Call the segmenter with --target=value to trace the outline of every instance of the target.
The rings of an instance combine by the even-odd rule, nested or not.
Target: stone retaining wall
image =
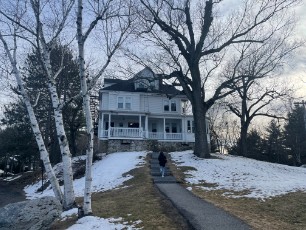
[[[171,142],[165,142],[153,140],[100,140],[98,145],[99,152],[109,153],[118,152],[139,151],[149,150],[150,151],[162,151],[167,152],[178,151],[189,150],[194,148],[194,143]]]

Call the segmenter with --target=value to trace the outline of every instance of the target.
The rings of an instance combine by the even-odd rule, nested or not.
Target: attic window
[[[139,82],[138,84],[138,88],[145,88],[145,84],[144,86],[143,82]]]

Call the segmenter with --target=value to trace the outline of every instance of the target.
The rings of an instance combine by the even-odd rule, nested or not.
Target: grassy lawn
[[[233,192],[231,191],[218,190],[214,191],[205,191],[196,186],[192,186],[192,191],[195,195],[208,201],[240,218],[246,222],[256,230],[306,230],[306,193],[302,192],[297,192],[265,200],[265,201],[247,198],[229,198],[222,195],[225,192]],[[195,170],[194,168],[188,167],[181,167],[177,168],[172,164],[171,169],[174,174],[181,182],[183,186],[190,187],[191,186],[184,183],[184,172],[190,170]],[[203,184],[201,186],[205,185],[206,187],[215,186],[212,184]]]
[[[144,167],[138,168],[128,173],[135,177],[125,183],[122,188],[105,192],[97,193],[93,194],[92,201],[93,215],[105,218],[118,217],[122,217],[124,222],[129,222],[132,224],[139,220],[143,221],[137,226],[144,229],[185,229],[190,229],[184,220],[172,205],[158,190],[153,184],[151,178],[148,162]],[[256,230],[299,230],[306,229],[306,193],[298,192],[272,198],[264,201],[260,200],[245,198],[228,198],[221,194],[228,191],[221,190],[213,191],[205,191],[193,185],[192,192],[199,197],[204,199],[240,218],[246,222]],[[183,186],[190,187],[190,185],[186,184],[184,171],[196,169],[189,167],[177,167],[169,161],[169,166],[174,175]],[[53,225],[51,229],[65,229],[75,223],[78,218],[74,217],[62,222],[58,222]],[[200,185],[211,186],[216,186],[213,184],[206,184],[204,182]],[[82,204],[82,200],[80,198],[77,203]]]
[[[184,220],[168,200],[164,198],[158,190],[153,184],[151,179],[149,166],[148,163],[143,167],[132,170],[132,171],[128,173],[134,176],[131,180],[127,181],[122,188],[106,192],[94,193],[92,197],[92,203],[93,215],[96,216],[105,218],[118,217],[122,217],[124,222],[128,222],[132,223],[141,220],[142,222],[135,227],[141,227],[144,229],[167,229],[171,230],[180,229],[185,230],[190,228],[187,225]],[[54,223],[51,229],[65,229],[75,223],[78,217],[74,217],[64,221]],[[78,199],[78,203],[81,204],[82,200]]]

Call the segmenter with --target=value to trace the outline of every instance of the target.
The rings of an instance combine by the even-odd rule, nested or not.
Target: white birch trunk
[[[86,164],[85,181],[84,202],[83,206],[85,215],[89,215],[92,211],[91,204],[91,194],[92,172],[93,146],[93,135],[94,137],[93,123],[90,108],[90,91],[104,72],[109,64],[113,55],[123,42],[126,38],[126,34],[128,34],[131,24],[130,20],[117,21],[115,24],[120,24],[120,33],[115,43],[111,37],[113,36],[106,36],[107,44],[107,59],[105,63],[98,73],[90,81],[86,78],[85,73],[84,46],[88,36],[95,27],[100,20],[109,20],[105,18],[119,17],[120,12],[109,12],[108,10],[112,8],[113,0],[105,1],[102,8],[96,16],[96,18],[92,21],[87,29],[83,35],[83,0],[78,0],[77,11],[77,36],[79,55],[78,59],[79,65],[79,72],[81,84],[81,92],[83,100],[83,107],[86,119],[87,144],[86,155],[87,153]],[[131,13],[131,9],[128,7],[127,14]],[[106,29],[105,33],[110,33],[112,32]],[[123,21],[125,21],[126,25],[124,25]]]
[[[73,177],[71,157],[71,153],[69,147],[68,142],[64,128],[64,124],[63,119],[62,112],[55,84],[53,77],[50,61],[50,52],[47,51],[46,45],[42,41],[43,53],[43,61],[48,77],[48,88],[50,93],[54,115],[56,130],[61,152],[63,165],[64,192],[64,196],[63,205],[64,209],[69,209],[75,205],[75,197],[73,185]]]
[[[87,144],[86,153],[87,157],[86,158],[85,184],[84,197],[83,210],[84,208],[84,215],[88,215],[92,213],[91,197],[92,171],[93,147],[93,129],[92,118],[90,108],[90,98],[87,86],[87,83],[85,73],[84,49],[85,40],[82,33],[82,8],[83,10],[82,0],[78,0],[77,26],[77,35],[79,55],[78,61],[79,63],[79,72],[81,84],[81,88],[83,101],[83,108],[85,115],[86,121]]]
[[[57,31],[52,39],[48,45],[47,43],[44,34],[40,17],[41,12],[40,5],[40,1],[35,1],[31,0],[31,4],[36,20],[37,25],[36,26],[37,31],[35,35],[37,39],[38,51],[40,52],[43,66],[48,78],[48,89],[50,93],[51,100],[54,113],[55,123],[56,130],[61,152],[63,165],[64,192],[63,205],[64,209],[68,209],[72,208],[75,204],[75,198],[73,186],[73,175],[72,170],[71,155],[66,134],[64,129],[64,125],[61,107],[59,98],[57,93],[55,81],[55,75],[52,70],[51,65],[50,57],[50,53],[52,49],[52,40],[54,41],[59,35],[64,25],[71,8],[68,8],[63,17],[62,21],[57,29]]]
[[[15,55],[16,49],[14,49],[14,58],[11,54],[7,45],[7,44],[3,38],[2,34],[0,32],[0,38],[3,43],[6,53],[8,56],[13,69],[13,73],[16,79],[18,86],[18,88],[21,94],[27,110],[30,120],[32,129],[39,149],[40,155],[40,157],[43,162],[46,172],[48,178],[50,182],[56,198],[62,203],[63,201],[63,195],[61,190],[59,184],[52,167],[49,158],[49,154],[44,143],[40,129],[32,106],[29,98],[26,91],[25,91],[20,72],[19,71],[17,67],[16,59]]]

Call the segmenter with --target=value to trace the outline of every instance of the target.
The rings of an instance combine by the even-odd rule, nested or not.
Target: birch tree
[[[4,50],[11,64],[12,68],[12,73],[15,77],[18,85],[18,90],[21,95],[24,102],[29,115],[30,120],[32,129],[39,149],[40,155],[41,160],[43,161],[46,172],[56,198],[63,203],[63,195],[56,177],[55,175],[49,159],[49,155],[43,140],[42,136],[36,117],[34,113],[33,107],[31,104],[29,96],[24,87],[21,74],[17,66],[17,43],[16,28],[14,28],[13,36],[9,36],[10,39],[13,39],[13,47],[9,48],[9,47],[2,32],[0,30],[0,39],[3,45]]]
[[[227,9],[221,7],[225,1],[218,1],[208,0],[204,2],[195,0],[162,0],[158,1],[148,0],[139,0],[143,7],[140,11],[145,32],[140,35],[155,48],[160,50],[168,64],[164,69],[164,77],[176,80],[190,101],[192,105],[195,124],[195,143],[194,154],[200,157],[210,157],[206,132],[206,124],[205,119],[207,112],[215,102],[225,97],[233,92],[232,85],[237,79],[225,79],[218,81],[218,70],[226,52],[233,44],[242,43],[264,43],[274,31],[282,27],[282,20],[273,20],[280,16],[284,17],[286,10],[294,6],[298,1],[296,0],[272,0],[256,1],[246,0],[240,5],[235,1],[237,7],[233,8],[234,12],[230,15]],[[251,38],[246,36],[250,34],[254,35]],[[265,33],[258,33],[261,31],[265,31]]]
[[[75,204],[75,198],[73,186],[73,180],[71,162],[71,155],[67,139],[64,128],[64,124],[62,114],[62,110],[63,104],[57,93],[55,79],[61,71],[62,67],[59,68],[57,72],[53,72],[51,67],[50,54],[57,39],[60,39],[60,35],[64,28],[74,3],[74,0],[63,0],[59,1],[47,0],[40,0],[20,1],[16,0],[15,2],[12,2],[12,6],[16,8],[12,13],[18,16],[17,18],[10,15],[11,11],[0,10],[0,14],[10,23],[12,23],[20,28],[19,33],[15,35],[30,43],[37,51],[40,57],[44,72],[48,82],[48,88],[52,102],[52,106],[54,114],[56,130],[62,156],[63,166],[64,188],[64,195],[61,199],[64,208],[68,209]],[[11,61],[14,71],[16,73],[17,61],[14,57]],[[29,116],[31,117],[35,117],[34,113]],[[61,196],[57,195],[58,199]]]
[[[86,150],[86,168],[85,181],[84,202],[83,207],[85,216],[92,213],[91,202],[91,183],[92,179],[91,170],[93,154],[93,134],[94,134],[92,117],[90,109],[90,95],[91,91],[97,82],[99,78],[103,75],[115,54],[131,32],[131,28],[133,20],[132,15],[132,1],[109,0],[105,1],[90,1],[84,4],[82,0],[78,0],[77,9],[77,36],[79,56],[79,72],[81,83],[81,92],[83,100],[83,109],[85,114],[86,120],[87,145]],[[101,56],[105,57],[102,66],[96,74],[90,78],[86,77],[85,66],[85,44],[89,36],[93,31],[95,27],[101,29],[104,52]],[[83,20],[87,16],[82,13],[85,6],[89,6],[88,10],[94,15],[94,19],[89,23],[88,27],[84,29],[85,26]]]

